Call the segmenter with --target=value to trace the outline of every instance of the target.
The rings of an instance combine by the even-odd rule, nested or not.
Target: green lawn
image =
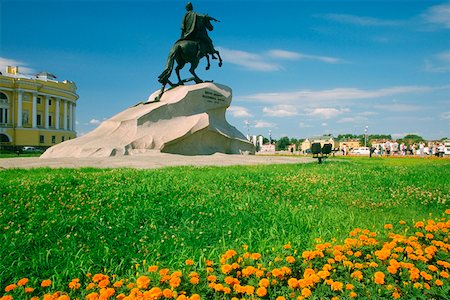
[[[288,243],[300,251],[312,248],[317,238],[327,241],[334,239],[343,240],[351,230],[358,227],[378,231],[383,230],[384,223],[397,223],[401,220],[413,222],[442,215],[444,210],[450,207],[450,160],[399,158],[388,159],[374,158],[354,158],[330,159],[321,165],[315,164],[223,167],[182,167],[151,170],[115,169],[111,170],[93,169],[70,170],[64,169],[0,170],[0,288],[23,277],[42,279],[50,278],[56,282],[67,282],[86,273],[130,274],[132,265],[145,261],[175,268],[184,264],[187,258],[200,262],[206,257],[217,257],[226,250],[248,244],[251,251],[263,253]]]

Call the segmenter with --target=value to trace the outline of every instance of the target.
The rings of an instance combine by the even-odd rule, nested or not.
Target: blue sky
[[[220,20],[210,34],[215,46],[222,54],[224,65],[220,69],[214,60],[210,71],[204,71],[205,61],[197,68],[199,77],[230,86],[233,90],[233,102],[227,113],[228,121],[244,133],[268,135],[270,129],[273,139],[285,136],[301,138],[328,133],[336,135],[343,133],[363,134],[366,125],[370,134],[390,134],[399,138],[411,132],[429,139],[450,137],[450,1],[222,1],[192,1],[195,11],[208,14]],[[185,12],[185,1],[107,1],[44,1],[0,0],[0,66],[3,71],[5,65],[19,65],[25,73],[45,71],[55,74],[59,80],[73,80],[78,85],[77,130],[80,135],[89,132],[101,122],[131,105],[143,100],[160,87],[156,79],[164,67],[168,52],[179,36],[181,19]],[[181,76],[189,77],[186,67]]]

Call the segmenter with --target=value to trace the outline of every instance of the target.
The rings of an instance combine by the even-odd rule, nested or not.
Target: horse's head
[[[200,27],[199,29],[201,30],[205,30],[205,27],[208,31],[212,31],[214,28],[211,22],[211,18],[207,15],[205,15],[200,17],[200,22],[198,23]]]

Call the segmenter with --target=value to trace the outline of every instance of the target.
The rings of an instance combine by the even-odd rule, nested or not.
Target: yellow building
[[[69,139],[76,138],[75,125],[76,102],[79,96],[75,93],[77,88],[74,82],[68,81],[57,81],[54,75],[44,72],[31,76],[21,74],[18,67],[7,67],[6,73],[0,73],[0,147],[13,148],[25,146],[31,146],[45,148]]]

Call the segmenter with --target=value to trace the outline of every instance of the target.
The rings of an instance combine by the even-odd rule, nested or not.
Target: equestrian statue
[[[216,54],[219,59],[219,67],[223,66],[219,51],[214,48],[212,41],[208,35],[208,31],[212,31],[213,27],[211,21],[219,22],[218,20],[207,15],[200,14],[193,11],[193,6],[190,2],[185,5],[187,11],[183,18],[181,28],[182,33],[180,38],[173,46],[168,57],[165,70],[159,75],[158,80],[162,85],[161,91],[155,100],[159,101],[168,83],[172,88],[183,84],[190,81],[197,83],[204,82],[196,75],[195,71],[199,63],[201,58],[206,57],[207,61],[206,71],[210,69],[210,63],[209,54],[212,59],[217,59]],[[180,71],[188,62],[192,65],[189,70],[193,77],[182,80],[180,76]],[[175,69],[178,80],[178,83],[174,84],[169,79],[173,70],[175,60],[178,63]]]

